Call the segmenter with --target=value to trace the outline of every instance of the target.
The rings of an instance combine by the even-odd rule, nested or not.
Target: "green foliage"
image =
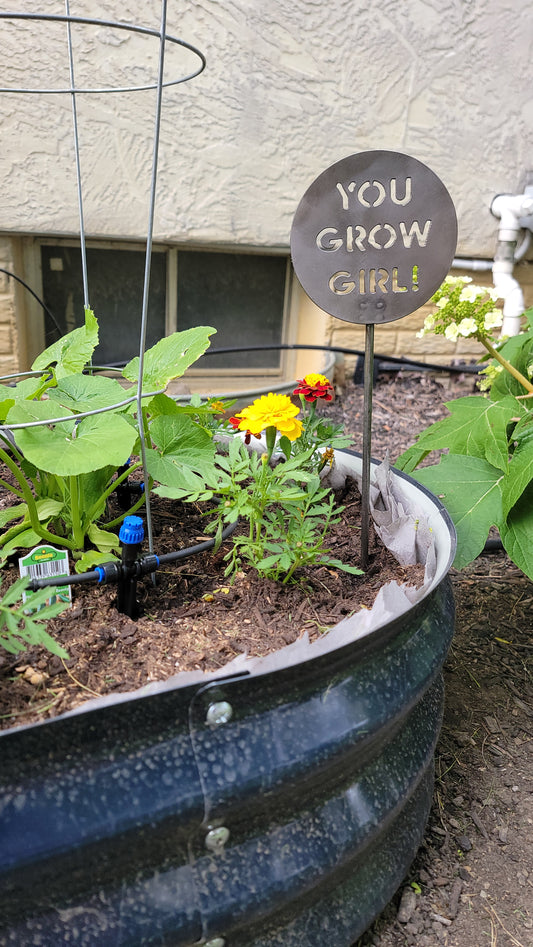
[[[144,499],[111,523],[105,524],[108,497],[124,479],[140,465],[139,461],[123,471],[129,457],[139,452],[136,388],[126,391],[117,379],[91,374],[87,368],[98,341],[98,324],[93,312],[86,310],[84,327],[77,328],[49,347],[34,361],[33,370],[43,374],[25,379],[12,388],[3,387],[0,396],[0,421],[14,430],[16,448],[0,433],[7,449],[0,448],[0,458],[15,477],[15,486],[3,483],[19,501],[6,512],[0,522],[5,528],[0,538],[0,556],[3,560],[13,551],[46,541],[69,550],[79,559],[90,542],[108,560],[118,548],[118,538],[113,530],[128,513],[133,511]],[[192,409],[180,410],[169,397],[152,393],[180,375],[208,347],[213,328],[199,327],[162,339],[145,353],[143,381],[143,422],[151,465],[159,482],[166,483],[166,474],[185,491],[198,487],[199,479],[215,461],[212,436],[192,417]],[[139,360],[134,358],[124,369],[124,379],[136,381]],[[81,417],[85,412],[108,408],[104,413]],[[129,396],[135,400],[117,408]]]
[[[234,576],[245,560],[266,577],[286,583],[292,580],[296,569],[305,565],[327,565],[360,575],[361,571],[330,557],[323,543],[329,526],[339,521],[343,508],[335,506],[334,498],[330,490],[321,486],[320,477],[306,468],[316,453],[314,445],[304,452],[294,454],[284,462],[271,464],[268,452],[259,455],[256,451],[248,451],[240,439],[234,438],[230,443],[228,453],[218,455],[219,474],[211,486],[210,494],[219,500],[215,519],[207,526],[207,531],[215,532],[218,543],[224,526],[243,518],[248,524],[248,532],[244,535],[237,535],[226,557],[226,575]]]
[[[0,600],[0,646],[12,654],[17,654],[34,645],[42,646],[55,655],[68,660],[69,655],[46,631],[44,622],[49,619],[58,615],[69,606],[63,602],[46,603],[50,596],[50,589],[43,589],[31,594],[31,612],[29,604],[22,602],[22,596],[27,584],[27,578],[21,578],[12,585]],[[32,617],[34,612],[39,618]]]
[[[180,376],[205,351],[214,328],[198,327],[161,339],[143,357],[142,416],[137,418],[139,358],[132,359],[123,370],[122,381],[134,383],[128,390],[117,379],[94,375],[88,366],[98,341],[98,323],[90,309],[85,312],[85,325],[66,335],[37,358],[33,368],[38,374],[0,391],[0,421],[14,432],[15,446],[0,432],[7,449],[0,447],[0,458],[13,475],[15,486],[3,483],[16,500],[8,510],[0,512],[0,559],[45,541],[71,551],[81,572],[112,558],[120,549],[115,529],[127,514],[136,511],[144,501],[144,494],[115,520],[109,520],[108,498],[142,462],[127,463],[140,454],[139,422],[144,433],[147,489],[164,496],[186,500],[219,500],[210,529],[218,545],[224,526],[241,518],[248,523],[248,535],[237,536],[227,558],[227,574],[234,574],[245,559],[264,575],[287,583],[303,565],[326,565],[357,574],[361,572],[332,558],[324,545],[328,526],[339,521],[343,508],[335,508],[333,494],[321,484],[319,474],[324,465],[333,463],[334,448],[350,444],[339,428],[316,414],[315,403],[302,396],[303,420],[294,420],[299,410],[286,395],[268,394],[238,416],[245,436],[265,434],[267,449],[263,455],[247,450],[240,437],[230,437],[228,451],[215,440],[217,433],[235,434],[235,418],[225,423],[220,417],[232,403],[191,399],[189,405],[178,404],[163,392],[170,381]],[[310,375],[301,383],[313,399],[331,399],[332,385],[322,376]]]
[[[490,526],[496,526],[508,555],[524,573],[533,579],[533,447],[533,308],[525,313],[527,328],[518,335],[501,343],[489,338],[486,329],[477,336],[493,357],[481,386],[489,392],[485,395],[460,398],[446,404],[451,416],[430,426],[417,437],[416,443],[398,458],[394,465],[412,475],[442,499],[457,527],[458,549],[454,565],[460,569],[476,558],[483,549]],[[443,452],[432,466],[418,467],[433,451]],[[469,318],[461,305],[460,320]]]

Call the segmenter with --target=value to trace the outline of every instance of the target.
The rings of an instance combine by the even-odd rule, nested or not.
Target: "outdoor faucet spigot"
[[[124,518],[118,537],[121,543],[122,563],[118,584],[117,607],[118,611],[132,618],[138,618],[138,604],[136,598],[136,592],[138,571],[136,565],[141,549],[144,536],[144,525],[141,517],[131,515]]]

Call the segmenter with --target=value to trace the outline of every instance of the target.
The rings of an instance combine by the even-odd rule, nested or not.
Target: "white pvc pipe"
[[[500,219],[498,238],[498,248],[492,268],[494,286],[504,300],[502,336],[513,336],[519,333],[521,326],[521,318],[525,309],[524,297],[521,286],[513,275],[516,245],[521,227],[520,219],[529,216],[533,213],[533,197],[527,194],[517,195],[501,194],[494,198],[491,207],[492,213]]]

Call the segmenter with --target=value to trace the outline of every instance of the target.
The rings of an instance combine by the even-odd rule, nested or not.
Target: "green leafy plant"
[[[49,602],[51,589],[42,589],[32,594],[31,605],[21,600],[28,581],[26,577],[15,581],[0,600],[0,646],[12,654],[17,654],[34,645],[42,646],[55,655],[68,660],[69,654],[47,633],[44,622],[49,619],[58,615],[68,607],[67,602]]]
[[[455,564],[460,569],[478,556],[484,546],[490,527],[497,527],[507,554],[525,574],[533,578],[533,388],[533,308],[526,311],[524,330],[512,338],[496,340],[493,334],[502,322],[502,312],[494,306],[496,293],[471,285],[468,278],[448,278],[432,298],[437,311],[427,318],[421,333],[433,332],[449,339],[472,337],[483,343],[492,360],[483,371],[480,386],[485,396],[475,395],[459,398],[446,404],[451,416],[431,425],[418,436],[415,444],[398,458],[395,465],[413,476],[441,498],[451,515],[457,529],[458,548]],[[445,451],[436,464],[419,468],[431,451]]]
[[[197,490],[214,461],[213,435],[198,417],[209,418],[214,411],[207,405],[179,406],[163,392],[170,381],[179,377],[208,348],[212,327],[197,327],[165,337],[145,353],[143,368],[142,417],[137,419],[139,358],[134,358],[123,368],[121,380],[92,373],[88,367],[98,340],[98,323],[91,310],[85,310],[85,325],[74,330],[45,350],[32,365],[35,374],[12,387],[0,386],[0,434],[5,446],[0,448],[0,458],[12,474],[12,482],[0,481],[19,502],[0,513],[0,526],[7,527],[0,538],[0,554],[3,560],[17,548],[29,548],[43,541],[68,549],[77,558],[80,571],[97,562],[112,558],[119,545],[115,529],[125,516],[144,504],[144,495],[116,519],[105,521],[107,502],[112,492],[142,463],[138,459],[126,467],[129,458],[140,454],[139,420],[147,443],[147,465],[150,477],[181,489],[183,493]],[[96,549],[83,557],[84,550],[90,543]],[[105,408],[104,413],[88,413]],[[9,440],[10,429],[16,443]]]
[[[293,580],[295,571],[305,565],[329,565],[357,575],[362,571],[330,556],[325,544],[328,527],[339,521],[343,508],[336,505],[331,489],[322,485],[319,472],[334,456],[330,441],[324,441],[326,426],[319,427],[314,411],[306,413],[302,421],[295,416],[300,412],[287,395],[270,393],[259,398],[230,420],[231,427],[245,436],[231,439],[227,454],[218,454],[216,478],[208,480],[207,489],[197,495],[198,499],[217,498],[219,502],[213,520],[206,529],[215,532],[218,545],[224,525],[241,519],[248,523],[247,533],[235,536],[227,557],[226,575],[235,575],[244,559],[266,577],[285,583]],[[248,450],[246,445],[263,434],[264,440],[258,450]],[[155,491],[167,495],[176,495],[161,487]],[[323,376],[308,376],[319,378],[331,386]]]

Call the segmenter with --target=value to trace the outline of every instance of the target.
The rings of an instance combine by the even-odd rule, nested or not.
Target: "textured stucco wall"
[[[458,211],[459,254],[492,257],[497,226],[488,209],[495,193],[516,191],[533,165],[532,135],[533,117],[532,78],[533,6],[506,0],[338,0],[169,0],[167,31],[197,45],[209,59],[206,71],[192,82],[165,90],[155,235],[172,241],[287,247],[292,217],[302,193],[321,170],[349,153],[378,148],[408,152],[429,165],[447,185]],[[74,233],[79,232],[69,96],[18,96],[0,93],[2,144],[0,152],[0,231]],[[78,97],[86,230],[91,234],[132,237],[145,235],[148,211],[147,190],[151,164],[154,94],[146,93]],[[76,83],[122,84],[155,74],[157,40],[116,31],[74,29]],[[68,83],[64,27],[0,23],[1,85],[50,86]],[[73,0],[70,13],[159,26],[159,1]],[[193,59],[168,46],[166,75],[173,77],[192,67]],[[16,9],[63,14],[63,0],[19,0]]]

